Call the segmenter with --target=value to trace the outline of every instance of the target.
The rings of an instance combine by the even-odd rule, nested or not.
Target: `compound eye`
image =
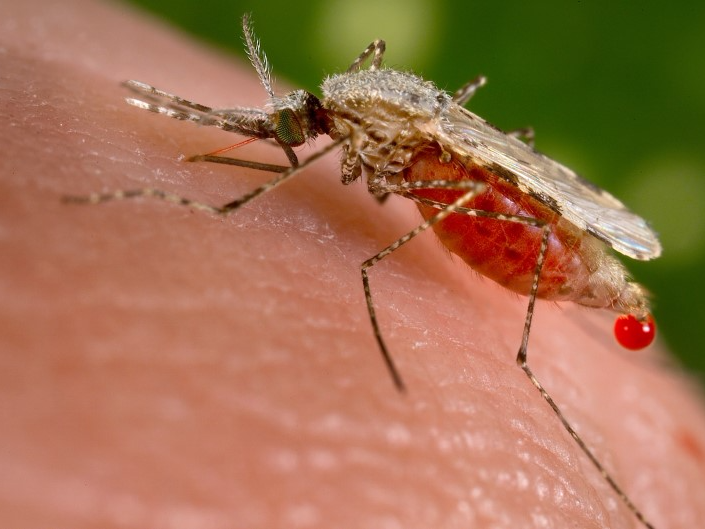
[[[278,140],[284,145],[293,146],[297,146],[303,144],[306,140],[304,132],[300,122],[293,110],[289,109],[283,109],[277,113],[276,135]]]

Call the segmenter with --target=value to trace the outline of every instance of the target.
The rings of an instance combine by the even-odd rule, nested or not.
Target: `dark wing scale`
[[[624,255],[640,260],[649,260],[661,255],[661,245],[655,233],[642,218],[629,211],[621,202],[607,192],[588,182],[566,167],[537,152],[519,140],[508,136],[478,116],[455,104],[451,104],[441,115],[436,129],[432,134],[445,149],[499,174],[515,184],[522,191],[536,197],[579,228],[588,232]]]

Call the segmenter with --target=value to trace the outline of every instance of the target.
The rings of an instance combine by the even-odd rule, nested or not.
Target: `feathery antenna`
[[[260,81],[270,97],[274,97],[272,85],[270,65],[266,56],[261,50],[260,42],[254,34],[249,14],[245,14],[242,19],[243,31],[246,47],[247,54],[258,75]]]

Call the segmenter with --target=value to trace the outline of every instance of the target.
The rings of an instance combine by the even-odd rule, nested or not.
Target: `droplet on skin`
[[[645,348],[653,342],[655,335],[655,324],[653,318],[650,314],[643,320],[638,319],[635,315],[627,314],[616,317],[614,329],[615,338],[624,348],[632,350],[637,350]]]

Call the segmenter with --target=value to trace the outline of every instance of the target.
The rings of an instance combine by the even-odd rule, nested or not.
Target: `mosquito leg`
[[[305,160],[303,164],[293,166],[270,181],[239,198],[221,207],[219,213],[226,215],[234,211],[251,200],[265,193],[270,191],[285,181],[298,173],[303,169],[332,150],[336,148],[347,139],[340,138],[313,154]]]
[[[279,142],[279,145],[283,150],[287,157],[292,167],[298,167],[299,163],[298,159],[291,146]]]
[[[474,190],[476,194],[483,192],[486,186],[482,182],[471,180],[422,180],[410,182],[403,182],[396,184],[388,183],[383,176],[376,176],[368,180],[368,190],[373,195],[394,193],[406,197],[412,198],[412,194],[408,191],[427,189],[441,189]],[[450,205],[438,202],[440,210]]]
[[[535,147],[535,130],[531,127],[525,127],[518,129],[514,130],[507,133],[508,136],[518,139],[524,142],[528,145],[533,148]]]
[[[636,507],[623,490],[587,446],[579,435],[567,420],[555,402],[535,376],[528,365],[527,356],[528,342],[539,284],[539,280],[548,247],[548,238],[550,234],[550,226],[537,219],[520,216],[502,214],[494,212],[461,207],[456,208],[453,213],[520,223],[538,227],[542,227],[542,237],[531,289],[521,345],[516,360],[531,382],[550,406],[566,430],[572,437],[583,452],[593,464],[613,490],[640,522],[648,529],[654,529],[640,510]],[[390,192],[395,192],[422,204],[437,208],[441,211],[447,208],[446,204],[414,195],[412,191],[418,187],[425,188],[444,187],[446,181],[426,182],[414,181],[387,187]],[[463,181],[454,181],[450,184],[456,184]]]
[[[459,207],[453,212],[456,214],[461,214],[469,216],[495,219],[501,221],[515,222],[526,225],[538,227],[542,227],[546,224],[542,221],[533,217],[517,215],[513,215],[472,208]],[[447,207],[447,203],[440,202],[415,195],[412,193],[403,192],[398,194],[421,204],[433,207],[440,210]]]
[[[405,392],[406,388],[402,378],[391,356],[382,336],[375,310],[369,283],[369,279],[367,270],[418,235],[430,227],[439,222],[454,212],[465,203],[470,200],[478,193],[474,186],[456,200],[417,227],[400,238],[371,258],[362,263],[361,272],[363,287],[370,321],[373,328],[374,335],[396,388],[401,392]],[[465,183],[475,184],[471,180]]]
[[[227,157],[208,154],[196,155],[186,159],[190,162],[199,162],[201,161],[235,166],[275,173],[283,173],[292,168],[291,167],[245,160],[241,160]]]
[[[448,207],[448,203],[441,202],[416,195],[412,191],[423,189],[453,189],[464,190],[473,189],[476,195],[484,191],[486,185],[481,182],[466,180],[436,180],[405,182],[397,184],[389,184],[381,180],[372,180],[370,185],[372,193],[384,193],[383,197],[393,193],[442,211]],[[454,209],[454,213],[477,217],[487,218],[518,223],[538,227],[543,227],[545,223],[533,217],[507,214],[472,208],[458,207]]]
[[[359,71],[363,62],[371,55],[374,55],[369,70],[372,71],[377,70],[381,65],[384,53],[386,48],[385,40],[377,39],[368,46],[353,62],[346,71],[346,73],[353,73]]]
[[[118,201],[139,198],[150,197],[199,210],[206,211],[215,214],[223,214],[221,208],[189,199],[176,194],[152,188],[140,188],[142,189],[122,190],[104,193],[92,193],[88,195],[76,196],[69,195],[62,197],[62,202],[70,204],[98,204],[111,201]]]
[[[517,355],[516,361],[532,383],[538,390],[560,421],[565,429],[569,433],[576,443],[601,474],[603,478],[627,507],[644,526],[649,529],[655,528],[648,522],[643,514],[632,502],[624,491],[616,482],[607,470],[593,453],[568,421],[553,399],[534,375],[527,362],[527,351],[529,336],[539,284],[539,278],[543,266],[548,245],[548,237],[550,233],[550,228],[547,224],[543,229],[543,234],[530,294],[521,345]]]
[[[487,81],[486,77],[480,75],[470,81],[461,87],[453,94],[452,99],[457,105],[464,106],[472,98],[478,89],[485,85]]]
[[[288,168],[279,174],[275,178],[233,201],[221,206],[215,206],[196,201],[171,193],[156,189],[149,188],[103,193],[95,193],[83,196],[64,196],[62,201],[66,203],[83,204],[96,204],[116,200],[123,200],[144,197],[151,197],[184,206],[224,216],[228,215],[253,199],[271,190],[300,172],[306,167],[340,145],[346,138],[341,138],[313,154],[299,166]],[[265,170],[262,166],[254,168]]]

